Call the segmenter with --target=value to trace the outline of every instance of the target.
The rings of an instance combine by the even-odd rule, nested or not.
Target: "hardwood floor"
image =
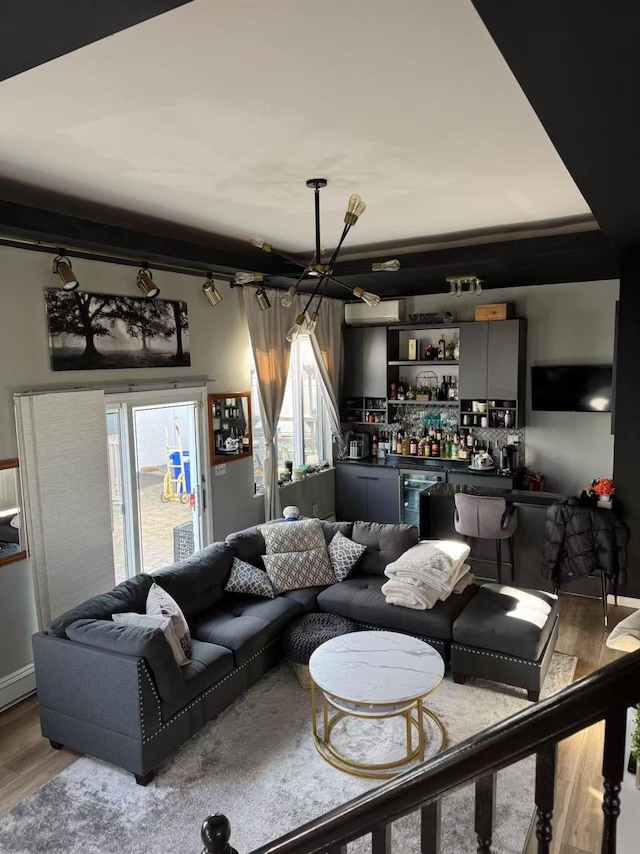
[[[603,725],[599,724],[561,743],[559,748],[556,805],[554,817],[554,839],[551,849],[552,854],[599,854],[602,822],[602,779],[601,774]],[[67,748],[56,752],[40,734],[36,697],[30,697],[0,715],[0,815],[10,810],[23,799],[76,760],[79,756]],[[609,631],[622,619],[631,613],[631,609],[611,606],[609,610],[609,629],[604,629],[599,601],[575,596],[562,595],[560,629],[557,651],[578,657],[576,680],[621,656],[604,645]],[[526,848],[526,854],[536,854],[536,843],[533,837]]]

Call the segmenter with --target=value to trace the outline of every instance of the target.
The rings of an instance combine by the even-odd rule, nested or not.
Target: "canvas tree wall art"
[[[56,371],[190,366],[190,357],[187,306],[185,302],[158,299],[154,300],[77,291],[69,293],[58,289],[50,288],[45,290],[52,368]]]

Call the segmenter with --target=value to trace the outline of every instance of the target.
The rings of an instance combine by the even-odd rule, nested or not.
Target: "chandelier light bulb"
[[[450,286],[449,295],[458,295],[457,292],[457,283],[452,278],[449,282]]]
[[[380,297],[374,294],[365,291],[361,288],[354,288],[353,291],[353,295],[363,300],[369,307],[374,308],[378,306],[380,302]]]
[[[478,294],[482,293],[481,279],[476,278],[475,281],[475,293]]]
[[[77,277],[73,272],[70,260],[62,254],[54,258],[53,267],[53,272],[58,278],[62,286],[63,290],[70,292],[74,291],[80,286]]]
[[[303,314],[299,314],[296,318],[295,322],[286,335],[286,340],[292,343],[296,341],[301,331],[303,325],[305,321],[305,317]]]
[[[455,283],[455,296],[459,298],[460,297],[461,297],[463,292],[462,289],[462,283],[458,281],[458,282]]]
[[[314,334],[317,324],[319,316],[317,311],[311,315],[307,315],[306,326],[306,332],[309,334]]]
[[[349,199],[347,210],[344,221],[348,225],[353,226],[366,209],[366,204],[358,194],[352,194]]]
[[[387,272],[396,272],[400,269],[401,265],[399,259],[393,259],[382,262],[373,263],[371,268],[373,272],[378,272],[382,271]]]
[[[212,307],[215,306],[221,302],[223,298],[217,289],[214,282],[213,278],[210,274],[202,287],[204,295]]]
[[[250,243],[255,247],[261,249],[266,252],[271,252],[273,246],[266,241],[261,236],[257,235],[253,235],[250,239]]]
[[[296,288],[292,285],[281,298],[281,305],[286,308],[290,307],[292,305],[296,292]]]
[[[261,287],[256,290],[255,297],[256,301],[261,311],[266,311],[272,306],[264,288],[265,287]]]
[[[242,285],[263,281],[263,274],[256,274],[248,272],[239,272],[235,274],[234,280],[235,284]]]

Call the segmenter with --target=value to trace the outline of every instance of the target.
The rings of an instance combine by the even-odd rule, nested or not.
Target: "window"
[[[309,336],[300,336],[292,346],[290,368],[281,412],[277,427],[278,473],[283,475],[289,461],[294,468],[304,465],[317,465],[328,457],[331,448],[330,431],[324,411],[320,381]],[[251,381],[254,451],[254,479],[256,492],[263,492],[263,462],[266,448],[260,413],[257,379],[251,358]]]

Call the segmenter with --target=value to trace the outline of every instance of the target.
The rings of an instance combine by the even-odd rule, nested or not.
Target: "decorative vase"
[[[612,501],[612,495],[598,495],[597,502],[598,506],[607,509],[611,509]]]

